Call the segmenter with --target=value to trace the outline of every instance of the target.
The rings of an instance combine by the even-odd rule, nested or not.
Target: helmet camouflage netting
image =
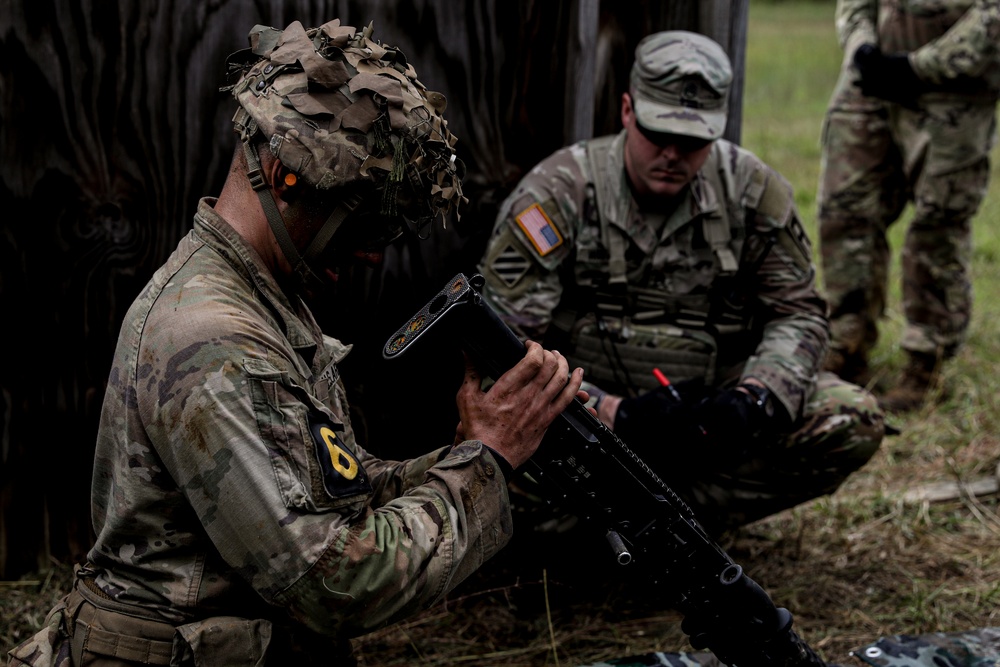
[[[335,19],[317,28],[306,29],[296,20],[283,31],[257,24],[249,33],[251,48],[230,58],[230,70],[241,69],[241,77],[231,90],[241,107],[233,119],[244,142],[258,129],[268,141],[273,154],[307,183],[321,190],[368,183],[382,190],[382,214],[395,215],[400,185],[407,181],[418,199],[426,201],[428,211],[403,210],[403,214],[444,216],[464,200],[461,187],[461,163],[455,155],[456,138],[448,129],[443,114],[447,102],[442,94],[426,90],[401,52],[372,39],[373,24],[360,31]]]

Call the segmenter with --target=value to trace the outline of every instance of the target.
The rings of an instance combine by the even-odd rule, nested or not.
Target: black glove
[[[659,387],[636,397],[622,399],[617,410],[614,423],[616,434],[627,442],[666,438],[673,426],[673,422],[684,417],[691,407],[680,400],[666,387]]]
[[[636,397],[622,399],[615,416],[614,432],[647,463],[657,471],[662,471],[664,465],[671,468],[691,462],[692,455],[703,450],[700,441],[703,431],[694,419],[694,407],[705,398],[705,390],[702,382],[691,381],[676,384],[671,387],[659,387]]]
[[[737,465],[745,461],[758,449],[774,441],[780,433],[789,429],[791,421],[784,408],[770,394],[768,390],[756,386],[742,385],[743,389],[733,387],[703,401],[695,411],[695,419],[705,426],[707,447],[723,460],[731,465]]]
[[[865,96],[875,97],[905,106],[914,107],[917,96],[926,90],[926,85],[915,73],[905,53],[888,55],[881,52],[880,48],[872,44],[862,44],[855,53],[852,60],[860,75],[858,85]]]

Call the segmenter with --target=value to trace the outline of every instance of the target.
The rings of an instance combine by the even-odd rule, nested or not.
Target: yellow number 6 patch
[[[337,444],[337,440],[336,433],[328,427],[323,426],[320,430],[320,434],[326,445],[329,455],[331,464],[335,470],[348,480],[352,480],[357,476],[359,468],[357,461]],[[347,463],[346,467],[343,462]]]
[[[322,481],[322,488],[314,486],[314,493],[321,493],[332,499],[350,497],[371,492],[371,486],[362,463],[354,453],[350,444],[345,438],[345,426],[327,418],[310,415],[309,426],[316,461]],[[313,485],[317,481],[313,476]]]

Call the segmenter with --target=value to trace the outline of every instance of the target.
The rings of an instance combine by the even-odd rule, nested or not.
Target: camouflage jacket
[[[1000,91],[1000,0],[837,0],[836,25],[839,40],[845,51],[845,57],[851,58],[858,46],[864,43],[878,44],[887,53],[909,52],[911,65],[918,76],[929,83],[946,85],[950,90],[997,95]]]
[[[441,599],[509,540],[512,528],[506,485],[493,456],[477,441],[468,441],[404,462],[377,460],[355,442],[337,364],[350,348],[322,334],[304,302],[283,292],[254,250],[212,209],[212,199],[201,201],[193,228],[131,306],[121,331],[104,404],[96,451],[92,510],[97,539],[88,559],[97,589],[114,602],[134,606],[176,625],[215,615],[267,618],[340,640],[395,622]]]
[[[566,305],[576,294],[614,282],[615,275],[650,308],[674,309],[674,324],[685,318],[706,323],[709,311],[724,300],[716,290],[724,275],[736,283],[746,307],[729,310],[722,306],[720,318],[749,333],[733,367],[737,376],[757,378],[770,388],[791,415],[796,416],[813,387],[816,372],[829,344],[825,302],[816,288],[811,245],[798,217],[788,182],[749,152],[724,140],[716,140],[705,164],[670,212],[642,210],[631,194],[623,164],[624,133],[582,142],[555,152],[527,174],[503,204],[480,270],[486,278],[485,293],[501,316],[523,337],[541,338],[553,322],[558,327],[568,311],[578,327],[591,304]],[[563,350],[574,364],[574,342]],[[684,335],[700,336],[695,324]],[[616,238],[625,238],[623,247],[615,251]],[[628,326],[638,330],[638,312]],[[719,340],[720,355],[725,355],[726,340]]]

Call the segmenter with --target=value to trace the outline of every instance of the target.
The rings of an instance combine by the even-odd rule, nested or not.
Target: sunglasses
[[[664,132],[659,132],[648,129],[642,126],[636,118],[635,126],[646,140],[661,149],[669,146],[673,146],[681,153],[692,153],[703,149],[707,146],[712,143],[712,140],[686,135]]]
[[[651,143],[661,149],[667,146],[674,146],[680,153],[690,153],[698,151],[710,144],[713,140],[693,136],[652,130],[643,126],[639,121],[638,117],[634,117],[634,125],[642,136]],[[634,110],[634,99],[632,105]]]

